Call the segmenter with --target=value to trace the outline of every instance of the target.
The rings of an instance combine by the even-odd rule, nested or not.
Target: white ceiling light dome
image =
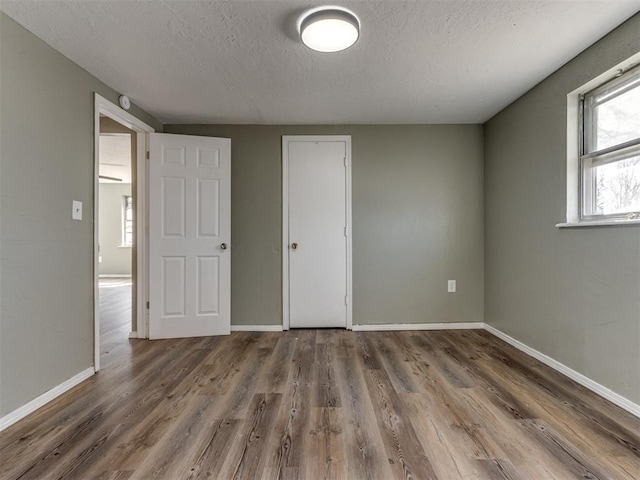
[[[299,29],[301,41],[309,48],[320,52],[337,52],[346,49],[355,44],[359,37],[360,33],[360,24],[359,20],[355,14],[348,10],[340,7],[327,6],[317,8],[307,12],[301,17],[299,24]]]

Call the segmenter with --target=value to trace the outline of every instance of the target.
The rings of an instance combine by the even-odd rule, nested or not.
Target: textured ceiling
[[[165,123],[268,123],[328,124],[339,123],[472,123],[483,122],[640,9],[640,0],[543,0],[339,1],[339,5],[349,8],[358,15],[363,26],[359,42],[348,50],[331,55],[312,52],[297,40],[295,26],[300,12],[324,2],[290,0],[222,1],[1,1],[0,9],[82,67]]]

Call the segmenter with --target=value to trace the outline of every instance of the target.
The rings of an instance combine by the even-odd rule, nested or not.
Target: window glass
[[[631,158],[594,167],[595,187],[595,205],[597,213],[605,215],[640,211],[640,154]]]
[[[594,114],[596,121],[596,142],[594,146],[595,151],[604,149],[630,141],[635,139],[640,138],[640,88],[632,88],[624,93],[596,106]]]

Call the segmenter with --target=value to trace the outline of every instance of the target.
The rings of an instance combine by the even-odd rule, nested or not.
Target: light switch
[[[75,220],[82,220],[82,202],[80,201],[75,201],[75,199],[72,203],[72,219]]]
[[[448,285],[448,292],[451,293],[455,293],[456,291],[456,280],[448,280],[447,287]]]

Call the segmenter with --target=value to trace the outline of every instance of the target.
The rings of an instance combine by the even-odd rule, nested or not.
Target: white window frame
[[[566,221],[555,225],[559,228],[618,226],[640,226],[640,219],[602,217],[592,218],[583,218],[582,211],[582,199],[583,192],[581,168],[582,138],[581,96],[640,64],[640,51],[626,60],[616,65],[590,81],[571,92],[567,96],[567,133],[566,206]]]
[[[597,119],[594,115],[594,108],[608,92],[618,89],[613,98],[623,94],[631,89],[640,88],[640,66],[636,65],[618,73],[604,83],[580,96],[579,121],[580,129],[579,188],[580,186],[579,205],[580,221],[593,221],[602,220],[607,221],[632,219],[640,218],[640,212],[621,212],[609,214],[598,213],[595,199],[596,179],[593,174],[596,167],[618,162],[630,157],[640,155],[640,138],[635,139],[599,150],[595,150],[594,144],[597,133]]]
[[[126,216],[127,206],[127,198],[131,199],[131,210],[132,216],[134,213],[133,198],[131,194],[122,196],[121,213],[122,218],[121,225],[122,234],[121,239],[121,247],[132,247],[133,243],[133,230],[131,233],[131,241],[127,242],[127,234],[126,230],[127,226],[127,220]],[[133,226],[133,217],[131,222]]]

